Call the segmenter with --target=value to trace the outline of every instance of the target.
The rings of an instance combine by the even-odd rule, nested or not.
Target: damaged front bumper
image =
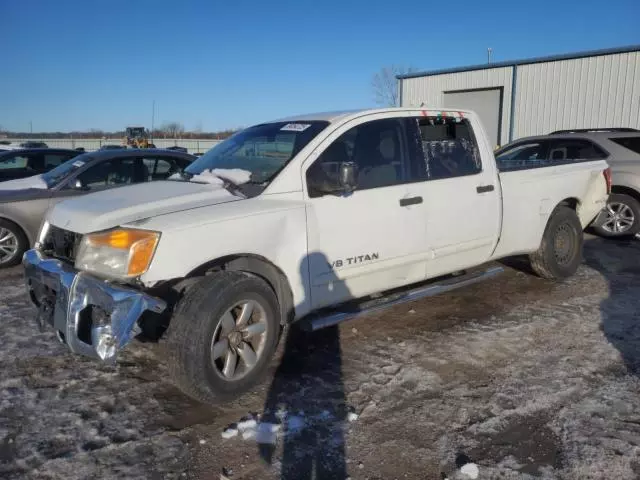
[[[32,302],[38,309],[37,320],[42,330],[47,325],[54,328],[59,338],[72,352],[111,363],[115,362],[118,351],[128,344],[139,331],[138,321],[144,312],[148,310],[157,313],[163,312],[167,306],[164,301],[136,290],[115,285],[84,272],[80,272],[61,261],[46,257],[36,249],[25,252],[23,262],[27,292]]]

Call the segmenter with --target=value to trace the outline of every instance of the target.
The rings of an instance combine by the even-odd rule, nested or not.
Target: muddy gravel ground
[[[114,368],[68,354],[51,332],[40,333],[32,321],[34,315],[24,295],[20,269],[0,273],[0,478],[66,479],[163,478],[219,479],[223,471],[230,479],[407,479],[468,478],[455,465],[475,461],[481,479],[631,479],[640,477],[640,241],[616,242],[588,237],[584,263],[575,277],[558,284],[529,275],[525,264],[512,260],[504,275],[445,295],[405,305],[311,335],[293,331],[283,342],[266,382],[240,400],[214,408],[193,402],[165,382],[162,345],[134,343]],[[221,431],[251,412],[263,415],[262,422],[284,423],[269,440],[252,438],[251,429],[224,440]]]

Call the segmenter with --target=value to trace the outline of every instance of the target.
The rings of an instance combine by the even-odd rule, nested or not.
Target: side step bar
[[[495,276],[503,272],[504,268],[496,266],[487,269],[464,274],[448,278],[411,289],[385,295],[381,297],[354,304],[340,306],[335,310],[328,311],[324,314],[313,314],[306,318],[301,320],[301,327],[309,331],[315,331],[392,307],[396,305],[433,296],[482,281]]]

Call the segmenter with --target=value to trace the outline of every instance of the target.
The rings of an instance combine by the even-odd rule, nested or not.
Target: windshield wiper
[[[223,187],[233,194],[236,195],[238,194],[243,197],[246,198],[240,186],[227,178],[216,175],[219,178],[223,181]]]

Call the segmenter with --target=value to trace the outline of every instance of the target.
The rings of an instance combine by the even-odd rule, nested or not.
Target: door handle
[[[404,198],[399,200],[399,203],[401,207],[412,205],[419,204],[423,202],[423,200],[421,196],[415,196],[417,197]]]
[[[476,189],[478,194],[494,191],[494,185],[489,185],[485,186],[478,186]]]

